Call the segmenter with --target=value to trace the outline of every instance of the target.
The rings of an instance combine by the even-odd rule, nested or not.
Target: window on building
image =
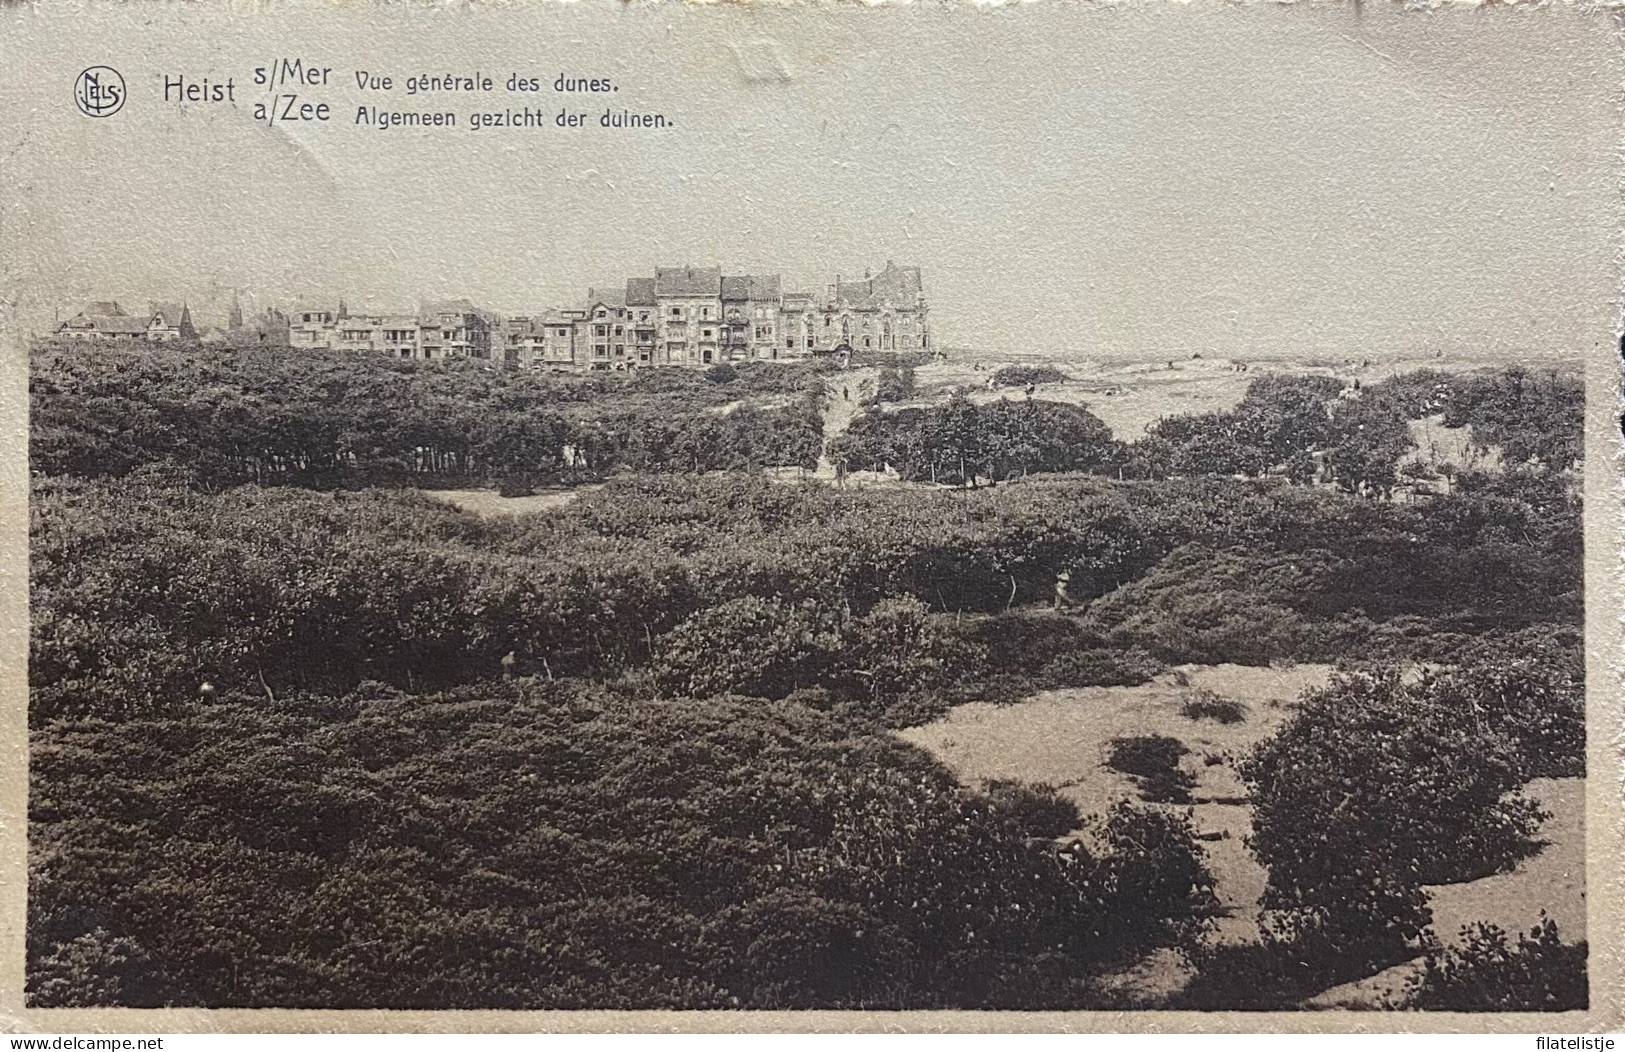
[[[624,326],[614,326],[614,335],[618,337],[623,336],[624,332]]]
[[[606,317],[606,313],[604,309],[599,309],[596,313],[596,318],[602,319]]]
[[[682,309],[679,307],[673,307],[669,310],[672,317],[682,317]]]
[[[708,328],[702,330],[702,337],[708,339],[713,337],[713,330]]]
[[[606,336],[608,327],[603,325],[595,326],[595,336]]]

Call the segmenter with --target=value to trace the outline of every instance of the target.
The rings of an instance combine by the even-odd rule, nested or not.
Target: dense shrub
[[[1394,671],[1335,677],[1330,686],[1307,696],[1292,719],[1241,766],[1254,798],[1253,850],[1270,872],[1263,905],[1274,912],[1286,942],[1311,959],[1381,966],[1411,954],[1429,918],[1421,886],[1475,878],[1507,867],[1536,849],[1532,837],[1544,815],[1518,791],[1526,778],[1516,742],[1486,722],[1471,702],[1471,674],[1447,674],[1406,685]]]
[[[1081,1007],[1092,1003],[1091,977],[1160,946],[1188,943],[1211,910],[1211,881],[1187,824],[1125,809],[1088,823],[1087,844],[1062,852],[1044,835],[1077,817],[1042,791],[970,793],[925,754],[885,734],[855,733],[836,718],[787,703],[647,700],[519,678],[449,693],[404,697],[373,688],[343,697],[233,695],[162,718],[60,725],[35,737],[32,763],[29,999],[38,1006],[83,1003],[400,1008]]]
[[[1010,816],[1017,826],[1030,838],[1056,839],[1079,828],[1083,819],[1076,805],[1058,794],[1054,787],[1043,783],[1028,785],[1015,780],[994,779],[986,782],[982,788],[994,807]]]
[[[965,623],[968,663],[987,647],[986,674],[1018,676],[1029,687],[1141,682],[1164,662],[1396,657],[1450,658],[1478,635],[1515,644],[1519,632],[1546,633],[1553,656],[1578,652],[1578,634],[1557,637],[1540,624],[1577,623],[1581,606],[1577,507],[1559,501],[1536,514],[1509,494],[1461,493],[1412,508],[1257,484],[1190,482],[1116,484],[1089,477],[1029,481],[996,493],[850,492],[736,476],[651,476],[614,482],[554,513],[486,521],[410,493],[338,493],[240,487],[214,496],[179,487],[164,472],[144,471],[126,480],[37,479],[31,520],[31,719],[94,713],[112,718],[188,699],[205,679],[223,688],[343,690],[368,677],[417,690],[498,675],[509,651],[522,671],[603,677],[648,664],[656,640],[696,613],[746,595],[860,618],[886,598],[911,598]],[[1099,570],[1072,574],[1077,593],[1110,587],[1076,618],[1021,606],[1052,601],[1057,574],[1087,564]],[[1519,720],[1545,719],[1577,758],[1579,666],[1572,664],[1565,710],[1540,706]]]
[[[1047,689],[1093,686],[1134,686],[1149,682],[1164,666],[1147,652],[1136,648],[1089,647],[1058,656],[1043,667],[1037,682]]]
[[[1468,375],[1450,385],[1444,408],[1445,426],[1471,426],[1475,441],[1482,447],[1499,447],[1507,465],[1557,471],[1572,467],[1583,455],[1584,388],[1575,378],[1555,372],[1538,374],[1518,366],[1495,373]]]
[[[1264,376],[1251,383],[1240,405],[1232,411],[1168,417],[1154,425],[1125,455],[1125,472],[1135,477],[1161,478],[1176,475],[1283,475],[1299,482],[1318,480],[1335,483],[1345,491],[1387,498],[1402,481],[1401,462],[1414,448],[1408,422],[1440,413],[1448,427],[1471,426],[1474,442],[1482,450],[1500,447],[1508,464],[1552,472],[1570,467],[1582,456],[1583,385],[1576,375],[1553,372],[1538,376],[1516,366],[1508,370],[1451,375],[1424,369],[1344,391],[1341,380],[1318,376]]]
[[[654,670],[657,683],[668,693],[692,697],[735,693],[780,699],[801,687],[812,687],[823,681],[832,653],[838,647],[833,622],[810,605],[792,607],[777,601],[747,596],[698,612],[663,636],[657,649]]]
[[[1563,944],[1555,922],[1545,916],[1527,935],[1519,933],[1516,945],[1510,945],[1506,931],[1483,922],[1462,929],[1460,946],[1434,946],[1427,955],[1423,972],[1410,980],[1400,1007],[1444,1011],[1568,1011],[1588,1008],[1587,943]]]

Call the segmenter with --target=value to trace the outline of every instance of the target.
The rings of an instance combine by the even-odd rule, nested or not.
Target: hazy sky
[[[1578,354],[1613,337],[1621,71],[1613,16],[1556,8],[1400,12],[1397,5],[1031,4],[992,10],[924,5],[746,10],[587,1],[517,8],[249,5],[12,6],[0,11],[5,280],[16,329],[43,328],[89,299],[187,299],[216,322],[234,285],[269,303],[322,293],[381,308],[458,294],[513,313],[578,302],[586,289],[682,262],[783,273],[788,288],[808,288],[893,261],[922,266],[940,344],[1010,351],[1052,349],[1106,355],[1452,352]],[[509,94],[406,97],[406,76],[480,69],[502,83],[509,74],[610,76],[613,107],[670,114],[667,131],[357,128],[355,106],[468,111],[525,104]],[[334,84],[305,93],[334,107],[328,125],[255,125],[252,69],[284,55],[333,67]],[[77,72],[96,63],[118,67],[131,89],[126,107],[106,120],[80,116],[71,99]],[[163,76],[235,80],[237,106],[164,103]],[[389,73],[398,90],[371,98],[354,84],[354,69]],[[598,113],[606,97],[565,100],[549,89],[531,103]]]

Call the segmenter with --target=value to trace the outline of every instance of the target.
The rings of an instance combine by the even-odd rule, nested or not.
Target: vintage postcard
[[[0,1024],[13,1031],[616,1030],[1614,1030],[1621,1023],[1620,558],[1621,17],[1604,6],[1035,2],[1023,4],[339,3],[36,2],[0,7],[5,489]]]

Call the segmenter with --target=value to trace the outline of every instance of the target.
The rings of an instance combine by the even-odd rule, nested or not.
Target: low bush
[[[1555,922],[1546,916],[1525,935],[1520,933],[1515,946],[1509,943],[1508,934],[1497,926],[1481,922],[1462,928],[1460,946],[1434,947],[1427,955],[1424,971],[1410,980],[1400,1007],[1421,1010],[1460,1011],[1568,1011],[1588,1008],[1587,943],[1563,944]]]
[[[1078,828],[1083,818],[1073,802],[1059,795],[1054,787],[1044,783],[1029,785],[1015,780],[991,779],[983,785],[983,791],[998,809],[1009,816],[1029,837],[1047,839],[1057,838]]]
[[[1190,803],[1190,791],[1195,785],[1195,777],[1180,767],[1179,760],[1190,751],[1176,738],[1154,734],[1143,736],[1122,737],[1111,740],[1106,763],[1108,767],[1135,777],[1140,787],[1142,798],[1149,802],[1168,803]]]
[[[505,498],[514,497],[532,496],[535,492],[533,483],[528,477],[521,475],[510,475],[502,478],[499,483],[498,491],[500,496]]]
[[[1043,667],[1038,680],[1047,689],[1092,686],[1134,686],[1149,682],[1164,666],[1143,649],[1132,647],[1120,648],[1091,647],[1060,655]]]
[[[1181,714],[1192,720],[1210,719],[1223,724],[1235,724],[1245,721],[1246,707],[1237,701],[1224,698],[1209,690],[1202,689],[1186,696],[1181,707]]]

